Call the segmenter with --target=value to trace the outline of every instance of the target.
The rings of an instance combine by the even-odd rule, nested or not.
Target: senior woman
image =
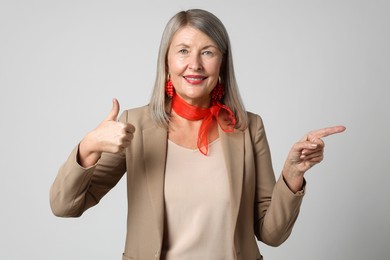
[[[236,83],[228,34],[220,20],[212,14],[203,10],[188,10],[176,14],[168,23],[163,34],[159,52],[157,75],[152,97],[148,106],[124,111],[118,122],[119,102],[114,98],[112,111],[99,126],[87,134],[75,148],[60,170],[52,186],[50,196],[51,207],[55,215],[65,217],[76,217],[95,204],[127,173],[128,204],[127,235],[123,259],[225,259],[262,259],[255,237],[269,245],[278,246],[288,238],[298,214],[304,191],[304,173],[323,159],[323,137],[344,131],[342,126],[327,128],[309,133],[292,147],[285,164],[280,178],[275,182],[269,149],[262,121],[259,116],[245,111]]]

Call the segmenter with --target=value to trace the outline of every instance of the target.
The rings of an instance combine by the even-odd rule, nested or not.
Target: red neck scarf
[[[180,116],[188,120],[194,121],[203,119],[198,134],[197,146],[199,150],[202,154],[207,155],[208,153],[208,146],[209,142],[208,137],[209,131],[214,121],[217,121],[221,128],[225,132],[233,132],[236,124],[236,119],[232,111],[227,106],[222,104],[218,101],[212,100],[211,106],[208,108],[203,108],[191,105],[187,103],[175,93],[172,99],[172,109]],[[225,112],[226,116],[221,119],[227,122],[222,124],[220,117],[220,112]]]

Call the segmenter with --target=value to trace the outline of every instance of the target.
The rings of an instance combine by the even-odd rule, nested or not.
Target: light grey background
[[[318,260],[327,259],[390,259],[389,144],[390,5],[388,1],[370,0],[226,1],[153,1],[56,1],[0,0],[0,143],[1,147],[0,216],[0,259],[120,259],[124,247],[126,212],[126,192],[123,179],[98,205],[77,219],[64,219],[53,217],[49,207],[49,189],[59,167],[79,140],[105,117],[111,108],[111,99],[116,96],[124,109],[147,104],[154,79],[158,47],[163,28],[170,17],[178,11],[190,8],[204,8],[216,14],[225,24],[230,34],[238,81],[247,109],[261,115],[264,120],[273,157],[275,173],[278,178],[285,158],[292,144],[310,130],[342,123],[348,127],[346,134],[326,138],[326,159],[322,164],[312,169],[307,176],[308,185],[300,216],[289,240],[277,249],[258,243],[266,259]]]

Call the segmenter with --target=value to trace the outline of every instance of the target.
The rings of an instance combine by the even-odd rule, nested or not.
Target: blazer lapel
[[[227,169],[230,187],[231,198],[232,212],[232,220],[235,226],[237,220],[241,197],[242,191],[243,182],[244,166],[244,134],[241,130],[236,130],[231,133],[222,132],[224,131],[219,127],[219,133],[221,140],[225,160]]]
[[[156,219],[159,234],[162,242],[163,235],[164,217],[164,176],[166,160],[167,144],[167,131],[160,127],[154,126],[143,131],[144,153],[144,158],[146,173],[147,182],[150,196]]]

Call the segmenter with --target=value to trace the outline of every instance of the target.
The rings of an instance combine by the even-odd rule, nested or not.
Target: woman
[[[234,73],[229,39],[223,24],[211,13],[201,10],[191,10],[178,13],[168,22],[161,41],[156,82],[149,106],[124,111],[118,122],[119,102],[114,98],[112,111],[102,123],[84,137],[61,168],[51,190],[51,207],[56,216],[77,217],[90,207],[95,205],[120,179],[127,171],[128,204],[127,237],[123,259],[262,259],[254,236],[268,245],[277,246],[287,239],[297,218],[304,190],[304,173],[323,159],[323,137],[344,131],[342,126],[323,129],[309,133],[292,147],[279,180],[275,181],[268,145],[261,117],[245,111],[239,95]]]

